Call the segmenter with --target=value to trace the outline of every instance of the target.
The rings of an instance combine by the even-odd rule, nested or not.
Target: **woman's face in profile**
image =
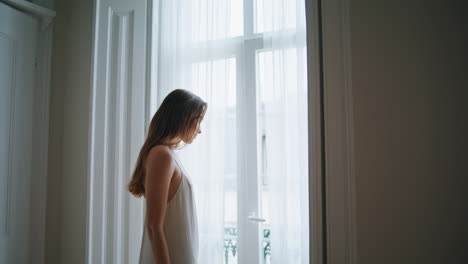
[[[197,126],[194,133],[190,136],[186,139],[188,140],[182,140],[186,143],[189,144],[193,142],[193,141],[197,136],[197,135],[201,133],[201,129],[200,127],[202,120],[203,122],[204,116],[203,114],[202,116],[197,123]]]

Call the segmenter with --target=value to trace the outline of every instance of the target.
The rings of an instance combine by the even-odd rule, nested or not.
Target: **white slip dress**
[[[197,264],[198,252],[198,227],[195,203],[192,188],[192,184],[190,180],[181,165],[178,158],[178,154],[173,151],[176,162],[181,171],[182,179],[174,196],[169,202],[167,207],[164,225],[164,230],[170,258],[172,264]],[[144,199],[145,217],[142,236],[139,260],[139,264],[157,264],[154,257],[146,226],[146,199]]]

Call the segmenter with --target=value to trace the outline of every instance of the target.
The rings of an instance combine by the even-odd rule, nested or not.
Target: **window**
[[[200,263],[236,263],[281,263],[309,263],[307,172],[307,125],[305,72],[305,34],[304,3],[300,1],[255,0],[235,1],[219,0],[187,1],[183,3],[179,0],[141,1],[112,0],[97,2],[94,30],[89,159],[87,262],[135,263],[139,254],[144,211],[142,200],[133,199],[123,187],[127,181],[143,141],[149,118],[166,93],[175,88],[186,88],[194,91],[209,102],[209,115],[202,124],[203,136],[186,149],[185,162],[195,181],[201,234]],[[313,261],[320,264],[323,259],[321,208],[326,205],[331,217],[327,219],[328,255],[341,260],[355,256],[353,183],[352,112],[349,59],[349,6],[340,2],[332,2],[317,10],[317,1],[307,1],[310,5],[310,22],[314,27],[306,30],[315,37],[310,45],[318,45],[318,12],[324,17],[323,30],[327,33],[323,41],[334,44],[324,48],[324,76],[329,77],[323,88],[333,95],[321,102],[318,96],[318,49],[313,49],[314,80],[309,80],[312,93],[307,96],[315,103],[309,107],[314,119],[310,139],[313,199],[314,235],[311,239],[314,250]],[[327,190],[331,199],[321,200],[322,151],[327,151]],[[325,120],[328,141],[334,143],[320,142],[320,103],[328,105]],[[151,12],[156,23],[152,24],[153,35],[150,42],[146,30]],[[151,76],[147,76],[149,41],[152,46]],[[193,9],[205,12],[197,22],[191,18]],[[192,41],[193,32],[205,32],[196,41]],[[147,87],[150,82],[152,86],[150,100]],[[153,13],[148,10],[148,3],[153,3]],[[236,255],[230,253],[224,248],[235,249]],[[322,143],[325,149],[315,148]]]
[[[171,1],[161,1],[158,12],[157,24],[158,28],[157,85],[153,86],[153,94],[159,95],[152,99],[151,113],[155,112],[159,103],[170,90],[181,88],[191,90],[208,101],[209,109],[202,127],[202,135],[184,151],[182,156],[197,188],[197,207],[199,214],[201,263],[219,263],[219,257],[223,258],[224,263],[270,263],[272,256],[276,263],[308,263],[307,128],[306,55],[304,1],[287,0],[278,1],[250,0],[239,1],[219,0],[196,0],[191,2]]]

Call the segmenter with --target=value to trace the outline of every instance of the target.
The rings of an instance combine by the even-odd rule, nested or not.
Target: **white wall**
[[[60,263],[74,263],[81,264],[85,263],[86,211],[87,155],[88,147],[90,76],[92,37],[93,0],[70,0],[64,1],[58,0],[54,5],[57,15],[54,21],[54,36],[53,43],[50,117],[48,185],[45,263],[51,264]]]
[[[466,8],[454,1],[381,1],[351,0],[351,38],[354,104],[357,195],[357,210],[358,264],[411,263],[468,263],[467,218],[468,201],[465,189],[468,173],[467,138],[468,89],[467,70],[467,29]]]

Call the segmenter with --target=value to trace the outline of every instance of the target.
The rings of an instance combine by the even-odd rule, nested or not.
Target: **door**
[[[31,245],[33,228],[36,217],[32,212],[34,208],[31,204],[32,182],[35,170],[34,163],[36,158],[33,153],[38,150],[33,149],[35,135],[34,131],[39,129],[32,125],[38,117],[35,111],[34,79],[37,35],[38,25],[37,19],[0,2],[0,153],[0,263],[13,263],[20,264],[33,262],[30,258],[32,249]]]

